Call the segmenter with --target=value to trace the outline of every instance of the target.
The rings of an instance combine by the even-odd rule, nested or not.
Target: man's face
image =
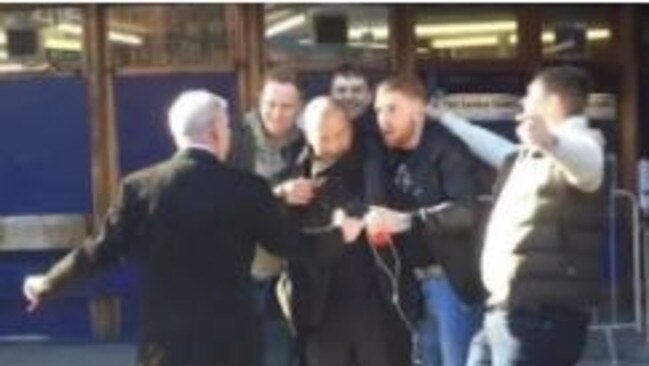
[[[391,148],[406,148],[408,143],[412,140],[420,126],[420,120],[422,117],[425,106],[423,102],[417,99],[409,97],[401,92],[388,90],[384,88],[378,88],[375,102],[375,108],[377,119],[385,144]]]
[[[543,119],[547,116],[548,110],[550,107],[550,102],[543,83],[538,79],[533,81],[528,85],[526,94],[522,101],[523,111],[523,115]]]
[[[332,98],[339,102],[347,111],[351,118],[355,119],[361,116],[371,104],[372,96],[368,83],[363,77],[357,76],[349,76],[337,75],[332,80],[330,93]]]
[[[339,158],[350,150],[352,145],[353,135],[351,124],[347,115],[342,111],[338,109],[331,109],[328,113],[324,113],[321,121],[305,131],[306,138],[316,157],[331,160],[335,160]]]
[[[291,129],[295,126],[301,103],[299,91],[295,85],[290,83],[282,83],[271,80],[266,82],[262,90],[260,97],[259,107],[263,125],[267,133],[274,138],[281,138],[287,135]]]

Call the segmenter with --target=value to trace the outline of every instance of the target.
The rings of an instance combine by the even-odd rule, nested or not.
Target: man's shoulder
[[[424,138],[428,139],[432,148],[439,150],[455,150],[469,153],[466,145],[460,138],[455,135],[446,127],[435,121],[426,121],[426,125],[425,129]]]
[[[232,193],[240,192],[244,195],[262,189],[268,185],[264,179],[251,172],[239,167],[233,166],[222,162],[217,170],[209,170],[201,169],[196,171],[197,174],[207,174],[204,179],[208,181],[214,179],[214,187],[228,187],[233,188]],[[162,183],[170,181],[181,172],[189,173],[188,169],[179,169],[178,164],[173,158],[169,160],[149,166],[129,174],[123,178],[123,184],[126,189],[131,189],[137,191],[141,189],[149,189]]]
[[[232,123],[231,128],[234,133],[234,137],[236,137],[250,132],[252,125],[255,121],[257,119],[255,111],[250,111],[244,114],[240,119],[238,123]]]
[[[240,122],[242,122],[237,125],[244,127],[242,126],[248,127],[254,122],[259,119],[258,118],[259,114],[256,110],[250,110],[246,112],[241,116]]]
[[[604,146],[606,143],[605,137],[601,129],[594,126],[592,121],[586,119],[586,123],[582,124],[574,124],[568,125],[565,131],[572,133],[579,134],[594,141],[600,146]]]
[[[164,171],[169,169],[170,160],[167,160],[160,162],[141,168],[126,175],[122,180],[125,185],[137,185],[143,182],[148,181],[153,177],[159,174]]]

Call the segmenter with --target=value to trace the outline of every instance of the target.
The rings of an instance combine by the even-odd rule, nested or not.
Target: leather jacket
[[[490,187],[481,182],[491,180],[494,173],[483,165],[469,153],[465,145],[438,123],[426,122],[420,144],[414,150],[405,152],[393,151],[388,156],[390,177],[388,188],[389,205],[398,209],[413,212],[417,218],[413,230],[399,237],[400,242],[405,242],[404,249],[407,260],[414,267],[426,267],[436,264],[441,265],[448,279],[464,303],[475,303],[483,300],[484,292],[479,275],[480,231],[481,224],[488,205],[478,197],[490,191]]]

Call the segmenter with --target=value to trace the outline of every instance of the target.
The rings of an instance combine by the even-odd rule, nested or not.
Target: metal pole
[[[642,279],[641,274],[642,258],[640,228],[640,212],[639,203],[635,195],[629,191],[619,189],[615,191],[616,196],[624,198],[628,200],[632,207],[633,256],[633,269],[634,313],[634,319],[635,327],[638,332],[642,332],[643,317],[642,304]]]
[[[608,215],[609,223],[608,244],[610,280],[609,291],[611,310],[611,323],[614,324],[618,323],[618,305],[617,296],[618,292],[617,281],[617,218],[617,207],[615,195],[615,190],[617,186],[617,161],[615,156],[609,155],[607,158],[609,169],[610,182],[609,191],[609,210]]]

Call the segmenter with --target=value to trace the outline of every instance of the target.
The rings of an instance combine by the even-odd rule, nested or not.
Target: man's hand
[[[40,305],[45,295],[49,290],[49,286],[46,279],[46,276],[42,275],[30,275],[25,278],[23,285],[23,292],[28,301],[27,311],[31,313],[35,311]]]
[[[384,207],[376,206],[372,206],[370,210],[366,215],[364,219],[367,228],[368,234],[371,237],[380,233],[383,234],[392,234],[401,233],[409,230],[412,223],[411,217],[409,214],[401,212]]]
[[[551,151],[556,145],[556,138],[549,130],[546,123],[538,117],[524,115],[522,116],[517,116],[517,120],[521,121],[520,125],[517,128],[517,133],[522,143],[528,146],[535,147],[543,151]]]
[[[356,241],[362,232],[365,227],[363,220],[354,217],[348,216],[342,209],[338,209],[334,211],[332,221],[334,226],[339,227],[342,233],[345,243],[350,244],[356,242]]]
[[[298,179],[289,180],[280,184],[280,185],[275,188],[275,193],[284,200],[284,202],[290,205],[301,206],[309,204],[314,197],[316,185],[313,180],[304,178],[296,178]]]

